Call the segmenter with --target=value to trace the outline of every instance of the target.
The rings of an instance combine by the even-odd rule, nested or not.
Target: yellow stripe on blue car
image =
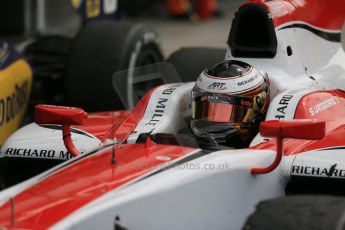
[[[26,60],[25,60],[5,42],[0,42],[0,145],[2,145],[7,138],[19,127],[25,114],[31,90],[32,80],[32,71],[30,66]]]

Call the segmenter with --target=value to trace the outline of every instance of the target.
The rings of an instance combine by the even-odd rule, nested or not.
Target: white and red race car
[[[305,0],[273,0],[269,1],[251,1],[240,6],[235,14],[228,41],[229,47],[224,59],[235,59],[244,61],[268,73],[272,98],[265,122],[261,123],[261,133],[256,136],[248,148],[240,149],[224,149],[213,151],[193,147],[193,142],[180,132],[188,129],[191,99],[190,94],[195,82],[166,84],[153,88],[144,97],[142,93],[162,82],[176,82],[174,71],[168,64],[158,64],[115,74],[113,81],[124,102],[130,109],[135,101],[134,93],[143,97],[132,110],[87,115],[82,109],[63,107],[37,106],[36,124],[31,124],[19,130],[2,146],[0,154],[3,172],[1,176],[5,187],[20,181],[59,161],[64,162],[32,178],[0,192],[0,228],[9,229],[237,229],[343,229],[345,225],[345,201],[341,197],[315,196],[310,194],[344,195],[345,163],[345,92],[345,53],[341,43],[341,32],[345,19],[345,2],[340,0],[327,1]],[[260,204],[255,212],[255,206],[263,200],[269,200]],[[308,196],[289,196],[308,193]]]

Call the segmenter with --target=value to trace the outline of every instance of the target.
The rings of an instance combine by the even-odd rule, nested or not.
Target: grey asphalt
[[[205,21],[193,22],[187,19],[184,20],[178,19],[173,20],[164,13],[160,12],[153,12],[153,16],[143,16],[137,19],[131,19],[131,20],[144,23],[149,25],[159,34],[163,51],[166,57],[167,57],[174,51],[182,47],[197,46],[203,46],[224,48],[228,47],[226,43],[230,29],[234,11],[244,0],[219,0],[219,6],[221,15]],[[158,9],[163,11],[166,9],[162,8]]]

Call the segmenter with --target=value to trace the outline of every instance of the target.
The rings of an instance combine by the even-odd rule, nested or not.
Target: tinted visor
[[[192,120],[203,120],[211,122],[215,122],[230,123],[232,124],[246,122],[248,119],[248,113],[252,113],[253,102],[253,98],[240,97],[236,96],[212,94],[207,94],[203,93],[193,92],[192,95]]]

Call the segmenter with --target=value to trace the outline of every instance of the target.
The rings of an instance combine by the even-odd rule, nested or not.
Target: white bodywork
[[[293,89],[299,85],[310,82],[329,84],[333,88],[345,89],[345,53],[341,43],[331,42],[314,35],[312,32],[299,28],[289,28],[282,30],[278,29],[297,22],[292,22],[281,25],[276,29],[276,33],[278,44],[276,56],[272,59],[266,58],[233,58],[229,49],[226,54],[225,60],[236,59],[252,64],[261,71],[266,71],[271,82],[271,93],[273,97],[285,90]],[[292,55],[288,57],[287,50],[288,45],[292,50]],[[342,32],[340,31],[331,31],[334,32]],[[320,28],[318,30],[324,30]]]
[[[128,141],[130,143],[134,143],[137,139],[139,134],[144,133],[176,133],[180,130],[188,126],[187,118],[191,113],[191,91],[195,83],[191,82],[192,83],[172,84],[164,85],[157,88],[154,93],[150,96],[149,102],[144,115],[132,134],[129,136]]]
[[[240,229],[249,214],[254,211],[254,207],[259,201],[283,196],[287,177],[283,177],[281,167],[269,174],[260,176],[253,176],[250,172],[250,168],[255,164],[263,164],[271,162],[275,154],[271,151],[254,151],[228,150],[213,153],[160,173],[139,182],[134,182],[129,186],[125,186],[107,194],[84,207],[53,227],[53,229],[94,229],[101,225],[103,229],[111,229],[114,225],[116,215],[121,219],[117,222],[127,229]],[[191,169],[192,165],[200,169]],[[215,168],[207,169],[212,164]]]
[[[32,123],[15,132],[2,146],[0,150],[0,157],[24,157],[29,158],[52,159],[68,159],[71,157],[68,153],[63,141],[62,136],[61,126],[51,126],[54,128],[48,128],[40,126],[34,123]],[[79,151],[83,153],[100,145],[101,141],[93,136],[80,130],[76,130],[76,132],[72,132],[72,138],[73,142]]]

